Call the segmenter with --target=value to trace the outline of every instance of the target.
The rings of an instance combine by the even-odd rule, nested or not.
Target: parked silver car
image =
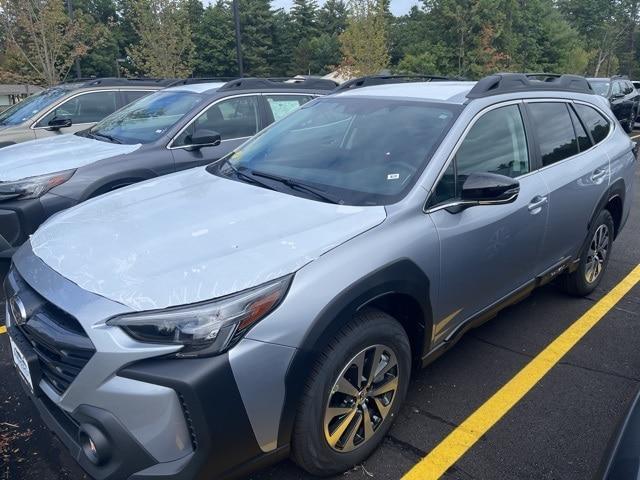
[[[49,137],[67,133],[74,133],[88,128],[120,108],[148,94],[172,84],[176,80],[133,79],[117,78],[102,78],[79,82],[62,84],[45,90],[29,97],[0,113],[0,147],[36,139]]]
[[[584,77],[562,76],[540,81],[522,74],[499,74],[477,82],[408,83],[367,86],[367,79],[346,85],[336,93],[310,101],[216,163],[133,185],[64,211],[45,223],[18,251],[6,282],[8,327],[14,359],[26,390],[45,419],[91,476],[102,479],[148,479],[227,478],[289,456],[311,474],[337,473],[363,461],[380,444],[403,403],[412,369],[423,366],[451,347],[463,333],[555,278],[572,294],[586,295],[601,281],[616,237],[628,218],[634,186],[635,155],[632,144],[602,97],[594,95]]]

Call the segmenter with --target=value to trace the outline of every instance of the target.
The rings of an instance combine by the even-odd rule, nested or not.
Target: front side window
[[[418,101],[404,101],[376,98],[326,97],[304,105],[267,129],[233,153],[226,162],[220,162],[209,167],[211,173],[243,181],[249,176],[267,186],[290,194],[328,201],[351,205],[384,205],[400,200],[411,187],[461,110],[462,106]]]
[[[103,140],[127,144],[150,143],[156,141],[194,108],[204,100],[203,96],[196,93],[184,91],[160,91],[142,98],[117,111],[100,122],[89,131],[88,135]]]
[[[69,89],[59,88],[51,88],[30,96],[4,111],[0,115],[0,125],[4,126],[11,125],[17,125],[28,120],[44,110],[62,97],[69,93]]]
[[[568,107],[565,103],[557,102],[551,103],[528,103],[528,109],[530,114],[536,131],[543,166],[547,166],[565,159],[578,153],[578,145],[575,134]]]
[[[52,119],[70,119],[73,124],[81,124],[98,122],[117,110],[117,92],[113,91],[104,91],[82,94],[74,97],[60,105],[50,112],[38,122],[37,127],[46,127]]]
[[[277,121],[284,117],[299,107],[313,98],[312,96],[289,95],[265,95],[265,98],[272,114],[274,121]]]
[[[183,146],[191,144],[190,140],[196,132],[217,132],[221,137],[221,141],[249,137],[255,134],[258,130],[258,100],[256,96],[245,96],[227,99],[219,102],[210,107],[193,121],[176,139],[173,146]]]
[[[482,116],[471,128],[461,144],[453,160],[439,182],[430,201],[432,205],[458,198],[465,180],[471,173],[495,173],[515,178],[530,171],[529,160],[526,137],[522,118],[518,105],[511,105],[492,110]]]
[[[590,133],[595,144],[599,143],[607,137],[610,129],[610,124],[608,120],[596,110],[594,108],[581,104],[573,104],[577,113],[582,120],[586,128]]]

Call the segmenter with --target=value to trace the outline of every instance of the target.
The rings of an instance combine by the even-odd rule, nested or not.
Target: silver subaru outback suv
[[[98,479],[147,479],[228,478],[288,456],[304,469],[319,476],[343,471],[366,458],[382,440],[402,406],[412,369],[428,364],[468,331],[553,278],[573,294],[586,295],[600,283],[616,238],[629,215],[636,164],[634,147],[604,102],[582,77],[497,74],[476,82],[430,82],[393,84],[394,79],[365,78],[304,105],[214,164],[144,182],[94,199],[54,216],[16,253],[6,283],[8,328],[14,359],[23,384],[45,420],[90,475]]]

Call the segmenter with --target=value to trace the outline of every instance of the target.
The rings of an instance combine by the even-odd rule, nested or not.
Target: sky
[[[402,15],[408,13],[411,7],[418,4],[420,0],[391,0],[390,5],[390,9],[393,14],[397,16]],[[272,3],[273,8],[284,8],[287,10],[292,6],[292,0],[273,0]],[[324,2],[321,0],[317,1],[321,6]]]

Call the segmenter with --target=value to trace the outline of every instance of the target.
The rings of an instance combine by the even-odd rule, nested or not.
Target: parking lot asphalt
[[[636,284],[522,398],[489,428],[445,471],[444,479],[570,479],[582,480],[594,478],[608,442],[640,387],[640,284]],[[470,332],[449,352],[425,369],[414,372],[406,403],[384,443],[365,463],[336,478],[361,479],[399,479],[417,464],[567,329],[572,326],[640,263],[640,192],[638,188],[629,221],[614,246],[607,272],[599,288],[588,298],[575,298],[565,295],[554,285],[545,286],[520,303],[505,310],[483,326]],[[50,480],[87,478],[55,437],[48,431],[23,393],[12,365],[7,336],[0,333],[0,479]],[[252,475],[252,480],[287,480],[311,478],[289,461]],[[636,174],[640,186],[640,162]]]

